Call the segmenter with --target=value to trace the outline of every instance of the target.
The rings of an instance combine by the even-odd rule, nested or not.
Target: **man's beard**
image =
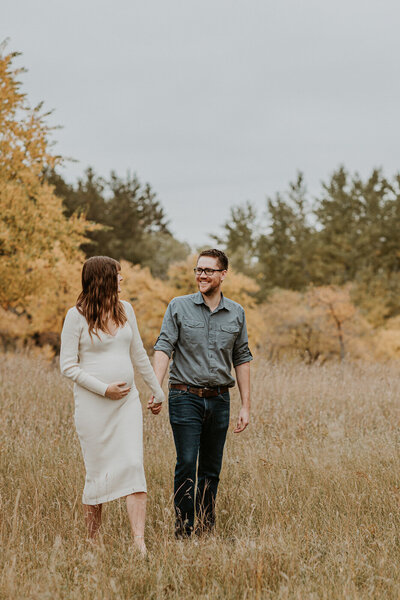
[[[210,286],[208,290],[206,291],[201,291],[200,287],[200,283],[202,282],[199,282],[198,286],[199,292],[200,290],[202,294],[206,296],[212,295],[220,286],[220,284],[219,283],[214,285],[210,284],[209,284]]]

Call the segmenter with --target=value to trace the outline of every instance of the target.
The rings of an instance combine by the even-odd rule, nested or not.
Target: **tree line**
[[[371,318],[374,324],[381,324],[387,319],[400,313],[400,197],[400,174],[389,180],[377,168],[364,180],[356,174],[352,176],[344,167],[339,167],[323,185],[320,194],[312,199],[307,191],[303,174],[299,173],[286,192],[267,198],[264,214],[260,215],[251,201],[232,208],[220,235],[211,234],[214,243],[226,251],[235,270],[255,279],[259,287],[257,298],[261,303],[277,288],[302,292],[311,286],[344,285],[352,283],[352,298]],[[169,265],[184,260],[191,253],[188,244],[178,241],[171,233],[166,213],[149,184],[142,185],[136,176],[128,175],[123,179],[113,171],[108,179],[98,176],[90,167],[75,184],[67,183],[55,169],[46,170],[46,181],[54,187],[54,192],[62,201],[66,218],[84,216],[88,221],[99,225],[86,233],[87,240],[80,246],[86,257],[102,254],[150,268],[153,276],[166,280]]]

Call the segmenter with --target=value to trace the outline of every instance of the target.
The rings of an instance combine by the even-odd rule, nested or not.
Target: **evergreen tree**
[[[47,181],[53,186],[57,195],[63,199],[65,216],[84,215],[88,220],[101,226],[87,234],[88,241],[81,246],[87,257],[98,255],[107,255],[119,260],[126,260],[132,263],[150,267],[152,274],[165,277],[170,263],[176,260],[184,260],[190,252],[189,246],[176,240],[169,231],[165,212],[149,184],[142,186],[137,177],[129,175],[124,179],[112,171],[109,180],[100,177],[90,168],[85,171],[83,178],[79,178],[76,186],[67,183],[59,173],[53,170],[46,170]]]
[[[157,247],[146,244],[146,238],[149,234],[160,233],[169,233],[167,226],[165,213],[148,183],[143,188],[136,177],[127,176],[126,181],[120,178],[112,171],[109,186],[112,195],[107,203],[108,213],[108,224],[112,229],[107,248],[109,254],[118,260],[123,258],[135,264],[141,264],[157,252]]]
[[[359,247],[359,239],[362,211],[362,203],[359,196],[354,193],[354,188],[345,169],[341,166],[332,176],[328,184],[323,184],[323,193],[321,198],[317,199],[317,205],[314,211],[318,224],[318,231],[316,235],[316,252],[322,265],[322,277],[325,283],[343,284],[354,279],[360,254]]]
[[[315,267],[314,242],[314,231],[308,217],[308,202],[306,196],[306,190],[303,179],[303,175],[299,173],[296,181],[290,184],[288,193],[284,196],[278,193],[274,199],[267,199],[267,214],[268,230],[258,238],[257,251],[259,269],[262,274],[262,288],[266,291],[275,287],[289,288],[295,290],[301,289],[313,281]]]
[[[255,208],[249,201],[243,205],[230,208],[230,220],[226,221],[223,227],[223,233],[221,236],[215,235],[211,236],[217,244],[222,246],[229,257],[230,263],[234,269],[247,275],[255,275],[255,270],[256,252],[258,231],[257,220],[257,213]]]

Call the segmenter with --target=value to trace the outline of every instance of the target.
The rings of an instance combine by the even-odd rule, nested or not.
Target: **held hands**
[[[127,386],[127,382],[116,382],[110,384],[107,388],[105,395],[108,398],[114,400],[119,400],[129,394],[131,388]]]
[[[235,430],[234,428],[234,433],[239,433],[243,431],[248,426],[249,422],[249,409],[242,407],[240,411],[236,426]]]
[[[154,396],[151,396],[149,401],[147,407],[153,414],[158,415],[162,408],[162,403],[156,403],[154,402],[155,398]]]

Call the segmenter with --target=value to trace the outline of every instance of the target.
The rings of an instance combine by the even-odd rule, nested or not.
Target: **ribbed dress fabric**
[[[66,316],[61,337],[60,367],[63,374],[74,381],[75,423],[81,447],[86,470],[86,477],[82,500],[84,504],[97,505],[133,493],[146,491],[146,482],[143,465],[143,433],[141,404],[134,379],[134,369],[138,370],[155,397],[155,402],[163,402],[164,395],[158,383],[142,342],[132,306],[127,302],[123,302],[128,321],[112,335],[99,331],[99,337],[94,334],[90,337],[86,320],[75,307],[71,308]],[[104,397],[109,383],[126,382],[131,388],[130,393],[120,400],[112,400]]]

